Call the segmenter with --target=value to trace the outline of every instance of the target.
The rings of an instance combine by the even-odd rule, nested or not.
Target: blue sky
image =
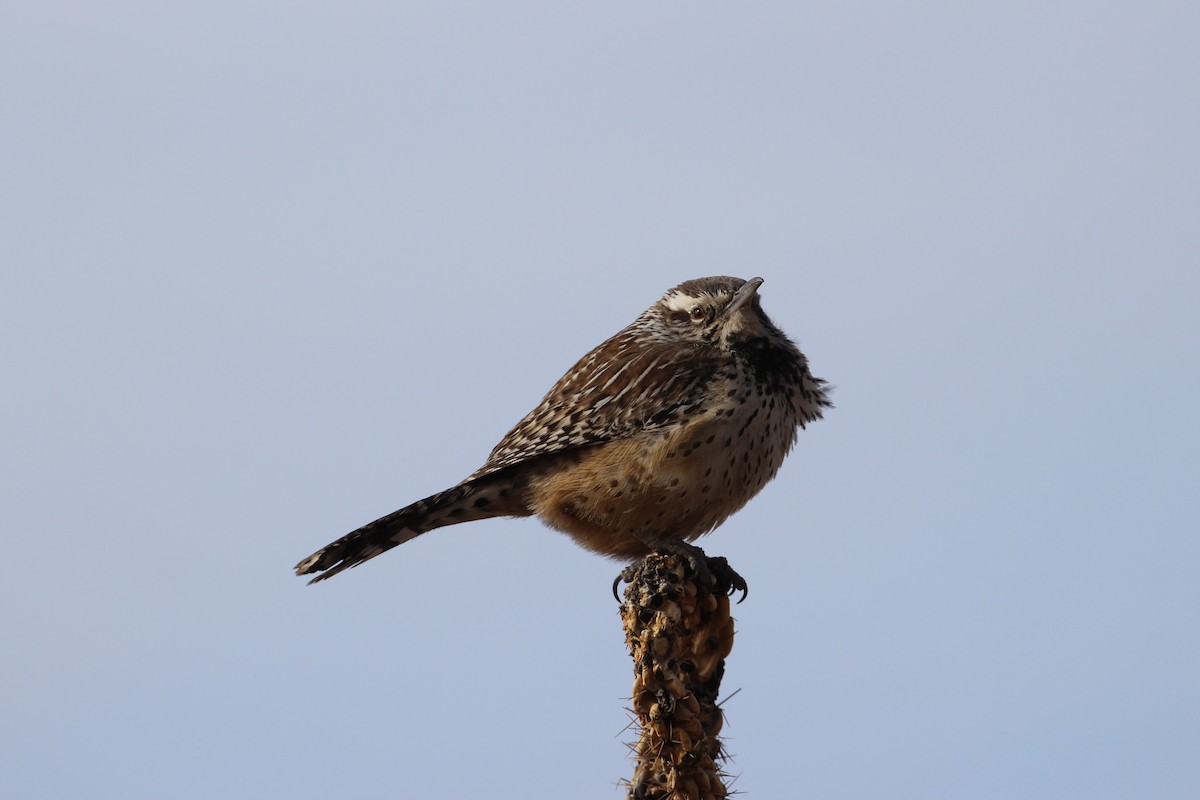
[[[0,795],[25,798],[621,797],[631,674],[609,585],[618,568],[530,520],[496,520],[443,529],[316,588],[290,575],[294,562],[346,530],[460,480],[576,359],[682,280],[713,274],[764,276],[763,305],[836,387],[836,409],[806,432],[775,482],[702,544],[727,558],[751,583],[726,677],[730,769],[748,798],[1192,799],[1200,789],[1200,538],[1198,390],[1200,15],[1193,3],[641,4],[69,4],[12,4],[0,12],[0,259],[0,357],[4,362],[0,507],[9,573],[0,590]]]

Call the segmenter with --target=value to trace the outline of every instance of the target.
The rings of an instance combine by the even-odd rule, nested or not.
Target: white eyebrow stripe
[[[696,299],[686,294],[679,292],[673,292],[662,300],[668,308],[673,311],[688,311]]]

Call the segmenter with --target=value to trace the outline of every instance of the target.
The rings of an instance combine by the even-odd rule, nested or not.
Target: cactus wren
[[[587,548],[610,557],[630,560],[657,550],[684,554],[694,564],[699,549],[687,543],[715,528],[762,489],[775,474],[797,437],[797,428],[822,417],[823,409],[831,406],[823,380],[811,376],[804,354],[766,317],[757,294],[762,278],[711,277],[687,281],[672,289],[627,327],[588,353],[557,382],[541,402],[496,445],[485,464],[458,485],[414,503],[355,530],[304,559],[295,568],[298,575],[321,573],[310,582],[320,581],[370,559],[425,532],[448,525],[498,516],[536,516]]]

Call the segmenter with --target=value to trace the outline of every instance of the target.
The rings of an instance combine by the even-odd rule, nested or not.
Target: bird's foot
[[[706,567],[716,587],[731,596],[736,592],[741,592],[741,597],[737,600],[739,604],[745,600],[748,595],[748,585],[744,578],[729,565],[726,557],[707,557],[700,550],[700,563]]]
[[[661,544],[656,547],[656,551],[680,558],[685,565],[685,578],[691,572],[698,584],[723,592],[730,596],[737,592],[742,592],[737,602],[742,603],[748,595],[748,584],[728,563],[725,557],[708,557],[701,548],[686,542],[672,542],[668,544]],[[613,596],[620,602],[618,588],[621,583],[632,583],[637,576],[642,562],[635,562],[622,570],[615,579],[612,586]]]

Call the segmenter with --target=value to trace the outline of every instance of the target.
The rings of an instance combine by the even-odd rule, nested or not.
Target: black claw
[[[727,586],[727,593],[731,598],[735,592],[741,592],[741,598],[737,600],[738,604],[742,603],[748,595],[748,586],[744,578],[732,568],[724,557],[713,557],[707,559],[707,565],[719,585]]]
[[[637,574],[634,563],[630,565],[624,568],[613,581],[612,588],[614,598],[621,604],[622,600],[618,592],[618,587],[622,582],[631,583],[635,578]]]
[[[741,591],[741,597],[736,601],[739,605],[745,600],[748,595],[748,586],[744,579],[737,573],[731,569],[729,593],[730,598],[737,591]]]

